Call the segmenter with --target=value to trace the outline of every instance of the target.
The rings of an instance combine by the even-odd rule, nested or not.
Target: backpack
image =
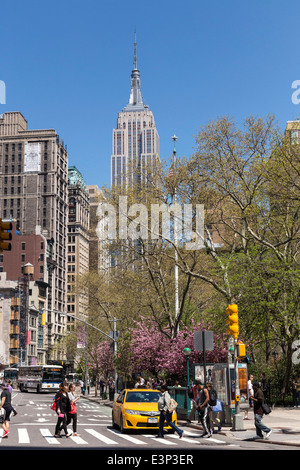
[[[212,389],[209,392],[209,402],[208,402],[210,406],[216,406],[217,402],[217,394],[216,390]]]
[[[194,397],[193,390],[191,387],[188,391],[188,397],[191,399],[195,398]]]
[[[172,413],[174,411],[175,411],[178,405],[176,401],[172,398],[171,399],[170,404],[168,408],[168,411]]]

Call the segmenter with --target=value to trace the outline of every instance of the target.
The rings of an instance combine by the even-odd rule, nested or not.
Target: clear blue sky
[[[160,138],[161,157],[166,158],[172,154],[173,147],[171,136],[175,133],[179,138],[177,145],[177,157],[193,155],[197,130],[212,119],[225,115],[233,116],[239,124],[250,114],[265,116],[269,113],[274,114],[283,129],[287,120],[299,118],[300,106],[292,103],[292,81],[300,79],[299,41],[300,0],[152,0],[147,2],[140,0],[50,0],[4,1],[1,6],[0,37],[0,79],[6,83],[6,104],[0,104],[0,113],[7,111],[21,111],[31,129],[55,128],[68,147],[70,165],[76,165],[83,175],[87,184],[110,185],[110,158],[112,146],[112,129],[116,126],[117,114],[128,102],[130,90],[130,76],[133,65],[133,44],[135,27],[137,32],[138,56],[143,98],[153,112]]]

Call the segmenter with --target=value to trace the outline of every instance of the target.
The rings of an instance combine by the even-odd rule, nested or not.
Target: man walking
[[[212,437],[211,436],[210,430],[209,415],[209,393],[207,388],[202,385],[202,383],[200,383],[200,391],[197,399],[196,402],[198,406],[199,416],[199,418],[203,428],[203,433],[201,437],[206,438]]]
[[[272,432],[272,430],[265,425],[264,425],[262,421],[263,413],[262,405],[264,404],[264,395],[262,391],[259,387],[259,383],[257,382],[253,382],[253,388],[254,394],[252,398],[252,399],[254,403],[254,417],[257,435],[256,437],[262,439],[264,438],[263,433],[264,432],[266,433],[265,438],[268,438]]]
[[[249,409],[248,407],[245,411],[244,420],[248,420],[248,412],[251,407],[252,409],[253,404],[252,400],[253,394],[253,385],[252,387],[253,376],[254,375],[250,374],[247,383],[248,392],[249,402]]]

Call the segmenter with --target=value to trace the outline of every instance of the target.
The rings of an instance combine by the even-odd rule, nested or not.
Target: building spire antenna
[[[136,30],[135,28],[134,35],[134,59],[133,63],[134,67],[134,70],[137,70],[137,51],[136,34]]]

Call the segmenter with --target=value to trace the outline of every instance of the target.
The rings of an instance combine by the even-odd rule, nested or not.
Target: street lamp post
[[[187,413],[189,413],[190,405],[190,399],[188,394],[189,386],[190,386],[189,379],[189,358],[192,352],[190,348],[186,347],[187,348],[184,348],[183,352],[186,358],[187,370]]]
[[[189,357],[191,354],[191,349],[189,348],[184,348],[183,352],[186,358],[187,366],[187,386],[189,389]]]
[[[178,242],[177,237],[177,222],[175,216],[175,211],[174,214],[174,247],[175,251],[174,255],[175,259],[174,271],[175,291],[175,323],[177,323],[177,332],[179,328],[178,320],[179,316],[179,296],[178,273],[178,263],[177,242]],[[173,156],[173,170],[174,178],[176,178],[175,172],[176,164],[176,150],[175,146],[178,138],[175,134],[171,137],[174,143]],[[177,202],[176,193],[176,181],[175,179],[174,190],[174,198],[173,200],[175,206]]]
[[[74,319],[80,321],[90,327],[93,328],[109,338],[111,340],[114,342],[114,356],[115,380],[115,386],[117,386],[117,379],[118,379],[116,362],[117,354],[117,339],[115,334],[113,338],[108,334],[106,333],[101,330],[88,322],[68,313],[62,312],[57,312],[59,313],[63,316],[69,316]],[[88,375],[87,366],[87,357],[88,359],[87,350],[87,331],[86,333],[86,365],[85,372],[86,388],[87,386],[87,379]],[[116,320],[114,317],[114,324],[115,325]],[[114,331],[115,330],[115,326],[114,327]]]

